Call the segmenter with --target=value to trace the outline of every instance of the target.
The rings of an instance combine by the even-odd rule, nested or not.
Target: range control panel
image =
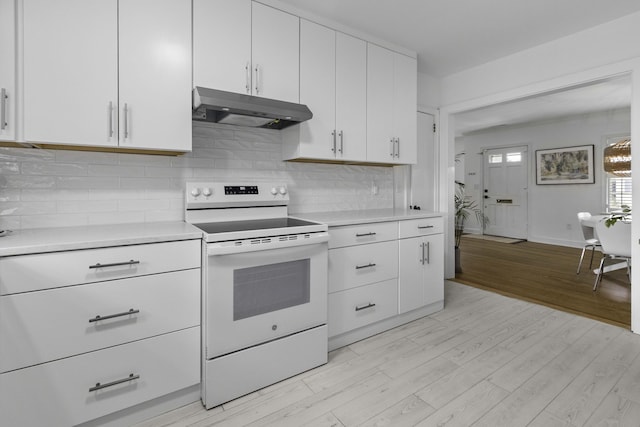
[[[187,209],[219,208],[230,207],[273,206],[278,206],[287,205],[289,201],[289,196],[287,186],[281,183],[255,183],[239,184],[197,181],[199,182],[187,182],[185,190],[185,200]]]

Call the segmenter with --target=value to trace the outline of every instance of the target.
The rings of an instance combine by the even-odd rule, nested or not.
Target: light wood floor
[[[596,292],[592,291],[595,275],[589,269],[589,260],[590,252],[586,252],[580,275],[576,274],[581,249],[528,242],[508,244],[464,237],[461,246],[461,256],[462,274],[456,274],[456,281],[556,308],[628,328],[631,321],[630,301],[631,295],[629,279],[625,270],[619,270],[605,274]],[[601,254],[597,251],[594,257],[594,269],[599,265]]]
[[[327,364],[211,410],[205,411],[200,403],[195,403],[143,423],[138,427],[181,426],[376,426],[485,426],[489,427],[620,426],[640,427],[640,336],[619,327],[453,282],[445,284],[445,309],[440,312],[332,352]]]

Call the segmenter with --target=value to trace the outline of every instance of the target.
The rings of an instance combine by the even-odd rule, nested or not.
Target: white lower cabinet
[[[444,295],[444,252],[443,219],[439,217],[361,224],[348,226],[330,227],[329,256],[329,286],[328,306],[329,350],[340,347],[437,311],[443,307]]]
[[[0,401],[3,426],[68,426],[90,421],[145,402],[196,386],[200,381],[200,314],[201,240],[191,240],[0,257]]]
[[[399,313],[405,313],[423,306],[443,301],[444,297],[443,279],[444,275],[444,237],[442,233],[442,218],[427,218],[429,219],[404,221],[400,224],[399,259],[399,287],[398,291]]]

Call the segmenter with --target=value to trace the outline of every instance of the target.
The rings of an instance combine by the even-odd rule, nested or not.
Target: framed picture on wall
[[[595,183],[594,169],[594,145],[579,146],[558,148],[541,150],[536,150],[536,184],[541,185],[574,184],[591,184]]]

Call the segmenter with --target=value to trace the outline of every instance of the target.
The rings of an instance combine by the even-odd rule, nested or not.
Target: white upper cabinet
[[[60,144],[118,146],[117,123],[118,98],[117,37],[117,0],[97,1],[72,0],[24,0],[24,131],[26,141]]]
[[[194,86],[219,89],[236,93],[251,94],[251,0],[193,0],[193,69]]]
[[[57,0],[24,0],[24,132],[26,141],[58,144],[184,151],[191,150],[191,9],[188,0]]]
[[[119,93],[120,115],[120,146],[130,148],[145,148],[167,150],[190,151],[192,146],[191,99],[192,71],[191,37],[191,6],[189,1],[181,0],[119,0]]]
[[[417,163],[417,124],[416,120],[417,100],[417,60],[372,44],[368,44],[367,83],[367,161],[374,162],[405,164]]]
[[[15,67],[16,63],[15,14],[15,0],[0,0],[0,141],[11,141],[15,140],[16,133],[16,117],[15,113],[16,97],[16,90]]]
[[[299,103],[299,17],[249,0],[194,0],[193,36],[194,42],[194,86],[199,86]]]
[[[302,19],[300,27],[300,102],[307,105],[313,113],[313,118],[295,127],[284,130],[285,138],[284,158],[289,159],[298,158],[351,161],[366,161],[366,42],[309,21]]]

